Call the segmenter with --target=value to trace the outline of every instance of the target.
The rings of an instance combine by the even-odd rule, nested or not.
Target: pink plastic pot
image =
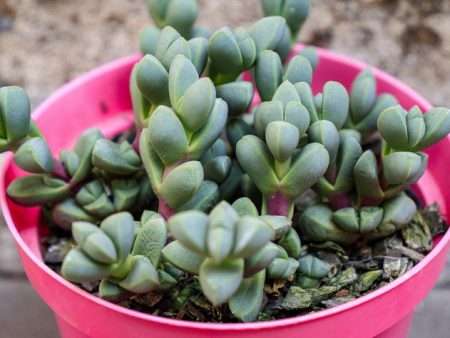
[[[43,299],[55,313],[63,338],[101,337],[117,338],[130,337],[232,337],[236,338],[257,336],[261,338],[292,337],[406,337],[413,311],[432,288],[441,272],[449,250],[450,232],[440,239],[431,253],[412,270],[388,285],[365,296],[341,306],[311,314],[287,319],[260,323],[240,324],[212,324],[173,320],[140,313],[104,301],[79,289],[52,271],[43,263],[39,247],[39,234],[46,229],[38,222],[38,208],[26,208],[16,205],[5,196],[5,189],[14,178],[23,174],[12,162],[9,155],[1,173],[0,188],[0,200],[4,217],[16,241],[24,268],[31,283]],[[99,68],[65,86],[51,97],[35,111],[34,117],[47,139],[53,151],[69,148],[80,133],[88,127],[98,127],[107,135],[117,134],[132,123],[131,105],[128,90],[128,78],[133,65],[140,56],[134,55]],[[431,156],[428,170],[416,187],[426,204],[438,202],[444,215],[450,208],[450,181],[447,176],[450,159],[450,138],[447,138],[427,151]],[[367,65],[324,50],[320,50],[320,64],[315,74],[313,88],[319,91],[327,80],[336,80],[348,87],[355,75]],[[379,70],[375,70],[380,92],[394,93],[406,109],[416,104],[424,110],[430,109],[430,104],[418,94],[397,80]]]

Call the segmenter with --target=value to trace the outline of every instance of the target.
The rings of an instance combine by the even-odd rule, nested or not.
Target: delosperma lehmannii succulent
[[[130,90],[135,119],[134,128],[109,140],[98,129],[89,129],[79,136],[74,148],[55,156],[30,116],[30,102],[24,90],[14,86],[0,88],[0,151],[13,151],[15,165],[32,174],[15,179],[7,189],[8,196],[18,204],[29,206],[41,205],[44,220],[72,236],[72,246],[62,262],[61,275],[76,284],[95,283],[101,298],[114,302],[133,301],[141,295],[156,295],[165,300],[166,314],[180,309],[190,299],[229,314],[231,320],[248,321],[261,320],[281,309],[291,309],[293,303],[273,301],[274,297],[289,297],[300,291],[317,295],[326,282],[325,291],[336,291],[357,275],[352,269],[344,270],[341,278],[336,277],[336,258],[348,259],[347,252],[401,233],[420,212],[409,188],[425,173],[429,157],[423,150],[444,138],[450,131],[450,109],[437,107],[423,113],[418,107],[402,107],[393,95],[377,92],[377,78],[369,68],[358,73],[348,91],[340,82],[328,81],[317,93],[312,90],[314,71],[320,60],[313,47],[307,47],[295,56],[290,53],[298,33],[310,10],[309,0],[291,0],[261,1],[266,17],[245,29],[224,27],[211,34],[193,26],[199,10],[196,1],[148,0],[148,8],[157,26],[145,29],[141,37],[143,56],[130,74]],[[382,275],[377,270],[361,280],[369,281],[367,289]],[[260,313],[271,300],[270,315]]]

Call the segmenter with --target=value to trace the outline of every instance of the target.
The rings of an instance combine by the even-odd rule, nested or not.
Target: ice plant
[[[190,319],[201,320],[196,316],[204,310],[215,321],[252,321],[286,317],[294,311],[316,310],[319,303],[334,302],[339,289],[359,296],[370,289],[391,270],[396,277],[410,266],[399,260],[394,267],[383,261],[383,269],[373,269],[360,273],[348,263],[350,255],[382,250],[385,257],[393,258],[389,249],[404,237],[403,252],[411,252],[411,247],[421,247],[421,254],[429,250],[440,223],[431,229],[426,221],[438,213],[432,208],[419,210],[410,188],[425,172],[429,156],[422,151],[450,133],[450,109],[434,108],[424,113],[417,106],[406,111],[392,94],[377,92],[377,81],[373,71],[367,68],[356,77],[349,91],[340,83],[330,80],[315,92],[311,87],[318,58],[313,48],[307,47],[296,55],[290,55],[293,43],[309,11],[309,0],[285,0],[261,1],[266,16],[247,28],[221,28],[210,36],[193,26],[198,10],[195,0],[148,0],[148,7],[157,27],[146,29],[141,37],[142,59],[134,66],[130,78],[130,90],[135,119],[134,127],[108,139],[98,129],[89,129],[80,135],[73,148],[55,156],[30,116],[30,102],[25,92],[17,86],[0,88],[0,152],[13,151],[15,164],[29,174],[15,179],[6,190],[15,203],[27,206],[39,205],[53,235],[68,242],[59,262],[61,275],[108,300],[156,314],[180,318],[191,310]]]

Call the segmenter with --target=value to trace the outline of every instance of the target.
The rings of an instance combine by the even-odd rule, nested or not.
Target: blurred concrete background
[[[14,84],[24,87],[30,94],[34,108],[64,83],[101,64],[137,51],[139,31],[146,25],[151,23],[147,13],[144,0],[0,0],[0,86]],[[312,13],[300,36],[300,41],[331,49],[361,60],[385,70],[399,78],[415,89],[436,105],[450,106],[450,0],[313,0]],[[50,338],[58,336],[56,326],[50,311],[31,288],[23,274],[11,236],[0,223],[0,338],[23,338],[27,337]],[[450,327],[450,261],[439,283],[417,311],[410,337],[415,338],[429,336],[437,338],[449,337]],[[198,24],[206,26],[212,31],[224,25],[232,27],[247,26],[262,15],[258,0],[199,0],[201,10]]]

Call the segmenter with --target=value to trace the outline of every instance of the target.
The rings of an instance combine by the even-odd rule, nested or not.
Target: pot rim
[[[146,314],[111,303],[87,292],[66,280],[48,267],[27,245],[16,228],[7,204],[5,180],[7,170],[12,162],[13,154],[5,154],[0,172],[0,204],[4,219],[17,244],[35,265],[46,272],[53,281],[61,284],[71,291],[88,300],[122,314],[142,320],[169,326],[192,329],[224,331],[259,330],[269,328],[280,328],[315,321],[332,316],[338,313],[349,311],[361,305],[382,296],[400,285],[405,283],[414,276],[420,273],[450,242],[450,231],[449,229],[426,257],[410,270],[392,282],[382,287],[356,299],[329,309],[293,317],[262,322],[242,323],[207,323],[173,319]],[[33,112],[32,116],[36,118],[46,111],[55,101],[77,87],[82,86],[92,78],[107,73],[113,69],[138,61],[141,56],[139,53],[116,60],[94,69],[63,86],[53,94]],[[370,66],[376,77],[390,83],[398,89],[415,97],[417,103],[425,109],[431,109],[431,105],[428,101],[401,81],[386,73],[374,67]],[[316,48],[320,57],[325,57],[337,63],[353,67],[361,68],[370,67],[366,63],[324,49]],[[304,47],[299,43],[293,50],[295,54]],[[450,142],[450,136],[447,136],[447,141]]]

